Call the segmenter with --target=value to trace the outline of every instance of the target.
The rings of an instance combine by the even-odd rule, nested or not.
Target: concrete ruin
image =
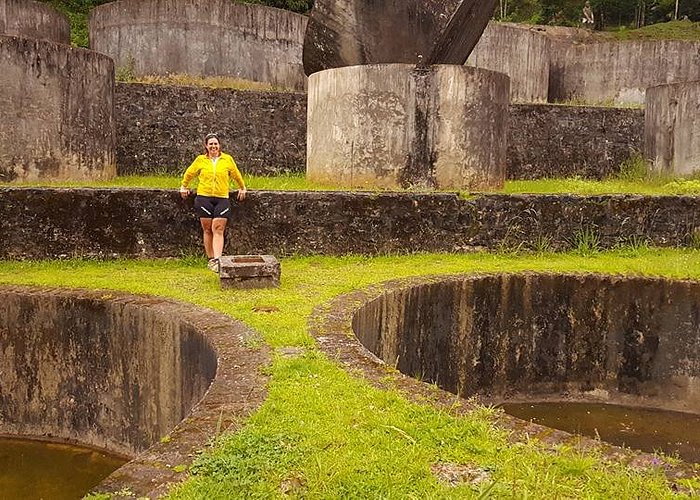
[[[90,48],[114,58],[116,66],[136,76],[178,74],[217,76],[268,83],[280,88],[305,89],[306,81],[301,62],[302,48],[307,21],[307,17],[291,12],[259,5],[240,4],[229,0],[210,0],[206,2],[191,0],[121,0],[97,6],[91,11],[89,20]]]
[[[116,144],[113,102],[114,94],[114,66],[112,60],[103,54],[42,40],[0,35],[0,59],[3,69],[0,73],[0,120],[3,124],[0,134],[0,181],[8,182],[17,181],[85,179],[107,179],[116,176]]]
[[[304,43],[303,56],[304,69],[307,75],[323,70],[347,66],[383,63],[464,64],[487,24],[494,11],[496,0],[390,0],[382,2],[367,0],[317,0],[311,13]]]
[[[279,287],[280,283],[281,267],[279,262],[273,255],[233,255],[220,257],[220,268],[219,272],[221,289],[248,289],[271,288]]]
[[[654,170],[665,175],[676,176],[690,176],[700,172],[700,80],[697,81],[652,87],[646,91],[645,136],[645,156],[651,163]]]
[[[30,0],[0,0],[0,35],[14,36],[52,41],[57,43],[70,44],[70,25],[67,17],[45,2]]]
[[[0,288],[0,433],[31,438],[56,439],[99,448],[134,459],[116,471],[99,486],[98,491],[115,493],[127,489],[136,496],[160,497],[167,489],[167,483],[184,479],[184,471],[196,452],[216,433],[240,422],[259,406],[264,398],[266,378],[259,369],[270,360],[264,344],[251,350],[244,346],[256,334],[227,316],[167,299],[114,292],[47,289],[12,286]]]
[[[502,187],[505,179],[507,122],[509,98],[509,79],[503,74],[456,65],[415,66],[404,64],[389,64],[346,67],[314,73],[309,80],[309,93],[307,135],[307,178],[316,182],[355,188],[370,187],[398,188],[479,189]]]
[[[490,402],[512,399],[532,399],[558,397],[589,399],[700,413],[700,356],[696,347],[700,341],[700,282],[693,281],[598,275],[522,274],[471,275],[424,279],[384,288],[385,292],[356,309],[352,323],[354,332],[364,346],[387,364],[410,376],[420,375],[423,382],[435,383],[447,391],[466,397],[477,395]]]

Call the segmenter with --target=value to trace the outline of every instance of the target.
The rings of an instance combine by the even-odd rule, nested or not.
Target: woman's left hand
[[[243,188],[238,189],[237,199],[238,201],[242,201],[244,200],[246,196],[247,190],[244,186]]]

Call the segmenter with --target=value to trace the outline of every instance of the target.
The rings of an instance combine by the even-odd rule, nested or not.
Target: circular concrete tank
[[[280,87],[303,90],[307,84],[302,64],[302,49],[307,20],[305,16],[279,9],[257,5],[246,5],[227,0],[211,0],[204,2],[193,0],[122,0],[95,7],[91,12],[89,20],[90,47],[113,58],[117,67],[126,69],[138,76],[178,73],[205,76],[223,76],[268,83]]]
[[[509,98],[509,80],[506,75],[464,66],[442,65],[422,67],[405,64],[386,64],[346,67],[316,72],[309,79],[307,139],[307,178],[320,183],[350,187],[469,189],[497,188],[502,186],[505,178],[506,150],[506,132]]]
[[[114,67],[111,59],[102,54],[46,41],[0,35],[0,120],[3,124],[0,134],[0,181],[15,181],[113,178],[116,174],[115,155],[115,127],[113,113],[114,81]]]
[[[0,0],[0,34],[47,40],[65,44],[70,44],[70,25],[68,19],[61,13],[46,3],[32,0]]]
[[[149,449],[111,475],[98,489],[109,493],[129,488],[136,496],[146,496],[165,483],[182,477],[176,466],[184,467],[217,431],[238,423],[263,401],[265,378],[258,371],[269,359],[266,349],[249,350],[244,345],[253,333],[226,316],[166,299],[111,292],[27,288],[29,287],[0,287],[0,434],[59,440],[83,444],[131,457]]]
[[[388,364],[411,376],[420,376],[423,381],[436,383],[445,390],[464,396],[479,395],[495,402],[507,399],[540,399],[560,396],[602,399],[611,402],[694,412],[700,411],[700,282],[651,278],[596,275],[526,274],[477,275],[426,279],[421,283],[393,287],[357,310],[352,322],[354,332],[365,347]]]

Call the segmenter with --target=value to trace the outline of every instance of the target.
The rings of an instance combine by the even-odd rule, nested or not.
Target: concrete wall
[[[51,437],[83,443],[131,456],[147,448],[169,433],[204,395],[217,371],[217,355],[211,344],[192,324],[184,321],[165,301],[143,298],[110,296],[105,301],[104,294],[69,291],[29,291],[2,287],[0,291],[0,432],[14,435]]]
[[[585,231],[598,237],[601,249],[647,240],[652,245],[679,247],[691,245],[700,230],[700,198],[696,196],[620,196],[484,195],[462,200],[455,194],[305,192],[269,192],[252,190],[244,203],[234,203],[225,248],[226,254],[368,254],[426,252],[463,252],[481,248],[537,248],[566,249],[575,244],[576,236]],[[201,254],[201,228],[189,202],[182,202],[176,190],[120,189],[5,189],[0,189],[0,258],[11,259],[59,258],[84,256],[99,257],[179,256],[185,253]]]
[[[634,103],[643,104],[645,100],[645,92],[648,87],[669,83],[700,80],[700,42],[662,40],[642,41],[612,42],[576,45],[562,45],[551,51],[549,102],[564,101],[572,99],[579,99],[592,103],[608,101],[616,103]]]
[[[495,398],[557,394],[573,397],[592,390],[606,391],[612,402],[643,401],[646,406],[700,412],[700,355],[696,347],[700,341],[700,282],[590,275],[529,274],[465,276],[401,288],[396,287],[358,310],[353,319],[353,329],[361,342],[389,365],[410,376],[421,376],[423,381],[436,383],[443,389],[467,397],[478,393]]]
[[[445,189],[500,187],[505,179],[505,162],[508,96],[508,78],[502,74],[455,65],[439,65],[424,67],[402,64],[345,67],[314,73],[309,80],[307,135],[307,178],[321,183],[354,187],[435,187]]]
[[[507,179],[531,179],[580,176],[586,178],[601,179],[619,172],[621,163],[641,153],[643,148],[644,111],[639,109],[521,104],[510,106],[507,161]]]
[[[70,45],[70,25],[68,19],[62,14],[46,3],[30,0],[0,0],[0,34],[47,40]]]
[[[550,39],[538,31],[497,23],[490,23],[486,29],[468,60],[466,64],[507,74],[511,80],[511,99],[516,102],[537,103],[546,103],[548,98],[550,46]]]
[[[130,68],[137,75],[180,73],[199,75],[217,75],[268,83],[285,88],[304,89],[306,80],[302,65],[302,48],[307,18],[291,12],[257,5],[245,5],[227,0],[212,0],[205,2],[190,0],[121,0],[93,8],[89,19],[90,45],[92,49],[113,57],[118,68]]]
[[[45,41],[0,35],[0,59],[2,66],[0,79],[0,181],[48,179],[92,179],[113,177],[116,173],[113,107],[114,69],[112,60],[102,54]]]
[[[115,92],[115,118],[117,122],[117,165],[120,174],[164,171],[181,174],[199,151],[201,137],[211,130],[221,131],[225,149],[233,154],[242,169],[248,173],[268,175],[284,172],[304,172],[306,164],[306,95],[302,93],[277,93],[118,83]],[[511,105],[508,122],[507,178],[514,179],[573,176],[599,178],[618,171],[620,163],[643,149],[644,111],[627,109],[533,105]],[[221,115],[236,117],[230,120],[219,121]]]
[[[243,172],[269,175],[292,171],[299,172],[305,168],[306,142],[306,95],[301,93],[252,92],[235,90],[117,83],[115,95],[115,115],[117,123],[117,162],[119,174],[158,172],[166,171],[181,174],[203,150],[203,137],[213,130],[220,134],[224,151],[233,155]]]
[[[669,85],[659,86],[648,89],[646,97],[645,132],[645,155],[653,164],[657,171],[677,176],[694,174],[700,171],[700,79],[699,81]]]

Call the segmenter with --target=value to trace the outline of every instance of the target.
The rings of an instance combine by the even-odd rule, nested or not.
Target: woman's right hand
[[[190,190],[188,188],[184,187],[181,186],[179,190],[180,195],[182,199],[187,199],[190,194]]]

